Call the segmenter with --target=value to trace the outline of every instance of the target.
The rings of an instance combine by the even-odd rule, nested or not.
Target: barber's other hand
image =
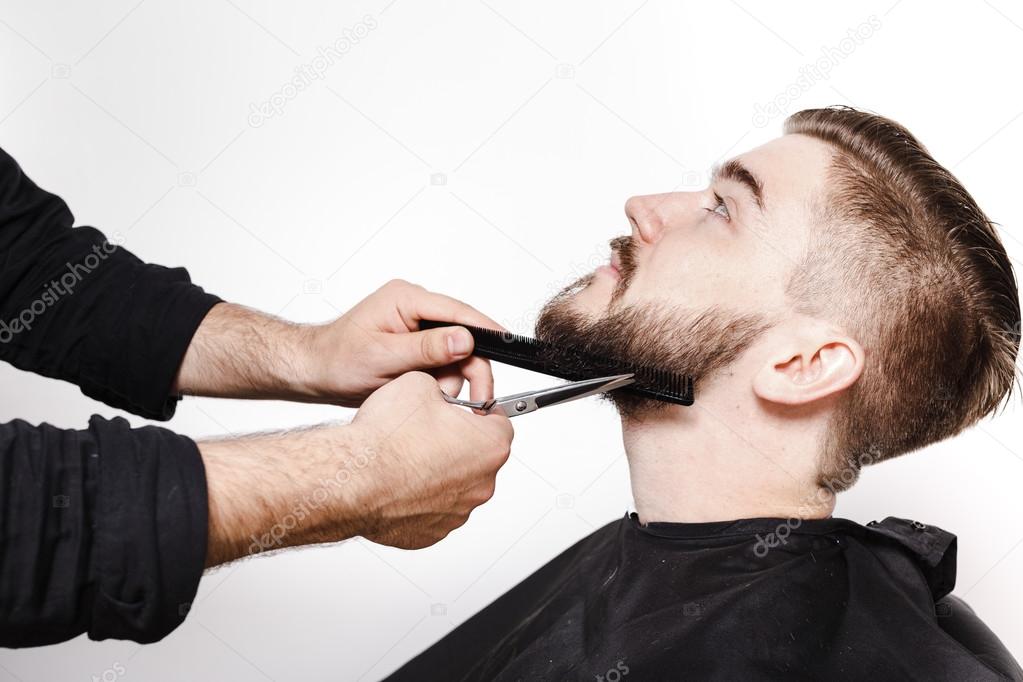
[[[413,370],[430,370],[448,395],[458,395],[464,380],[470,381],[470,400],[484,400],[493,397],[493,375],[488,361],[471,355],[474,343],[471,335],[463,326],[417,331],[421,319],[439,320],[503,330],[502,326],[465,303],[402,280],[392,280],[362,301],[336,321],[314,328],[307,359],[315,390],[322,398],[346,407],[357,407],[375,390],[396,377]]]
[[[449,532],[465,523],[471,511],[491,498],[494,492],[496,473],[508,459],[514,433],[510,421],[503,415],[480,415],[444,401],[437,380],[423,372],[409,372],[375,391],[364,403],[351,424],[374,457],[368,469],[371,475],[360,478],[367,487],[360,491],[363,502],[358,522],[359,534],[375,542],[408,549],[426,547],[444,538]]]
[[[306,429],[200,441],[198,445],[205,467],[209,513],[207,566],[219,565],[251,554],[293,546],[339,541],[356,536],[402,548],[421,548],[435,543],[466,521],[471,511],[493,495],[497,471],[508,459],[514,430],[504,415],[481,415],[445,402],[436,379],[422,372],[410,372],[398,378],[371,394],[350,424],[326,424]]]

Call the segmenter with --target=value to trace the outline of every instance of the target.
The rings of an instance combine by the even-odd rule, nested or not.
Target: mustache
[[[612,303],[617,303],[623,295],[631,282],[636,269],[636,244],[632,236],[620,236],[610,240],[609,245],[613,253],[617,254],[620,278],[614,289],[611,299]]]

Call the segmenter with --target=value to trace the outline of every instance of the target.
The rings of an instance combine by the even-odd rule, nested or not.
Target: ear
[[[826,333],[790,336],[775,352],[768,356],[767,362],[755,376],[753,382],[753,390],[758,397],[776,403],[791,405],[806,404],[840,392],[855,382],[862,373],[864,365],[864,351],[858,342],[851,337],[835,333],[833,329]]]

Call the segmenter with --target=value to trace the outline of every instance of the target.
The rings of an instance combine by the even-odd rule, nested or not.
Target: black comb
[[[521,368],[572,381],[583,380],[605,375],[634,374],[635,383],[616,390],[642,397],[690,407],[694,401],[694,385],[691,377],[651,367],[611,361],[605,358],[554,347],[547,342],[516,334],[464,324],[426,320],[421,320],[419,326],[421,330],[452,326],[462,326],[469,330],[474,339],[473,355]],[[558,362],[557,358],[571,357],[570,367]]]

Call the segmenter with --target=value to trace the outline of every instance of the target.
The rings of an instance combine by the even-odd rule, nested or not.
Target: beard
[[[593,275],[588,275],[569,285],[545,304],[536,321],[535,337],[548,345],[546,351],[556,357],[547,358],[552,364],[572,370],[575,375],[595,377],[615,373],[607,367],[634,365],[651,368],[692,377],[697,398],[701,383],[739,357],[758,337],[773,325],[766,316],[758,313],[744,314],[715,306],[699,309],[658,302],[624,305],[621,299],[631,283],[636,267],[634,241],[629,237],[620,237],[611,241],[611,248],[618,253],[620,279],[616,284],[606,311],[595,319],[583,314],[574,305],[574,295],[593,280]],[[672,404],[618,390],[601,396],[613,402],[624,420],[641,421],[646,416],[667,410]],[[600,369],[588,364],[584,358],[599,358]]]

